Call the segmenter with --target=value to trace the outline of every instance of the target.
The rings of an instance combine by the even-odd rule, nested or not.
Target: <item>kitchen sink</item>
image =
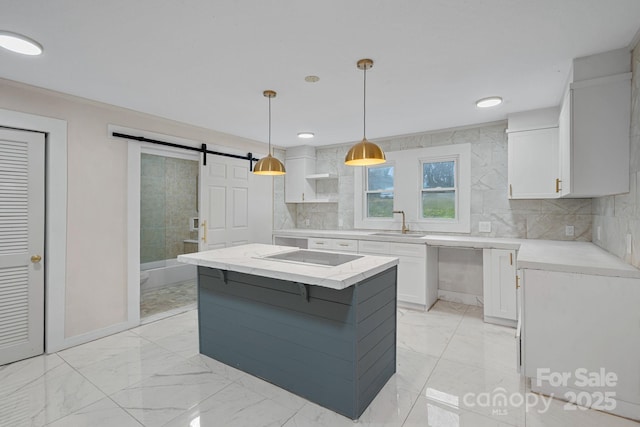
[[[369,235],[376,236],[399,236],[417,238],[423,237],[427,234],[425,233],[416,231],[416,232],[409,231],[409,232],[403,234],[401,231],[383,231],[385,232],[380,232],[372,233]]]
[[[329,266],[337,266],[363,257],[362,256],[337,253],[332,253],[308,250],[298,250],[266,256],[263,258],[272,260],[293,262]]]

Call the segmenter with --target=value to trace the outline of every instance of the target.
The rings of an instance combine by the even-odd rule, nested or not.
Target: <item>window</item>
[[[392,218],[394,194],[394,166],[385,165],[377,167],[368,167],[366,170],[366,216],[369,218]]]
[[[422,161],[422,180],[421,203],[421,215],[423,219],[457,219],[457,181],[456,176],[457,162],[455,158],[450,160],[428,161]]]
[[[413,231],[469,233],[471,229],[471,144],[463,143],[386,152],[387,163],[354,170],[354,229],[400,230],[402,226],[402,216],[392,214],[394,209],[405,211],[406,225]]]

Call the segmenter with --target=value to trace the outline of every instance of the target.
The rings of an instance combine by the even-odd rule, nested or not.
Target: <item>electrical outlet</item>
[[[489,221],[480,221],[478,224],[479,232],[487,232],[487,233],[491,232],[491,222]]]
[[[311,219],[307,218],[305,220],[305,226],[308,226],[306,227],[310,226],[310,220]]]
[[[575,235],[575,230],[574,226],[570,225],[567,225],[565,228],[565,235],[569,237],[571,237]]]
[[[597,230],[596,228],[597,234],[597,240],[600,241],[602,240],[602,228],[601,226],[597,226]]]
[[[632,252],[632,235],[630,234],[626,234],[626,239],[625,237],[626,243],[626,252],[627,254],[631,254]]]

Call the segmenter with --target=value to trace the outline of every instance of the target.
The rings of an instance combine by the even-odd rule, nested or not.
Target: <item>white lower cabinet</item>
[[[522,287],[523,314],[521,334],[522,350],[522,373],[531,379],[532,391],[548,395],[552,393],[558,398],[569,401],[578,399],[580,404],[640,421],[640,364],[638,360],[640,347],[640,279],[527,269],[523,269]]]
[[[370,255],[393,256],[399,259],[397,278],[398,290],[397,301],[418,305],[427,309],[427,287],[426,283],[427,269],[427,259],[426,261],[427,248],[424,243],[418,244],[387,242],[360,240],[358,245],[360,254]]]
[[[358,252],[358,240],[346,239],[322,238],[309,238],[307,242],[307,249],[314,249],[334,251],[343,252]]]
[[[515,326],[517,319],[516,274],[516,250],[491,249],[483,249],[483,279],[484,311],[485,321],[493,323],[509,324]]]

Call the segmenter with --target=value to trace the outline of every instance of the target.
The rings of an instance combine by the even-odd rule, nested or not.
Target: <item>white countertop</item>
[[[282,261],[264,258],[265,256],[285,252],[298,251],[295,247],[258,244],[243,245],[177,256],[179,262],[195,265],[285,280],[335,289],[344,289],[398,264],[398,258],[367,255],[355,260],[336,266],[326,266],[288,261]]]
[[[418,244],[426,244],[430,246],[484,249],[498,249],[517,250],[517,268],[523,268],[619,277],[640,278],[640,270],[622,260],[590,242],[560,241],[530,239],[500,238],[460,235],[432,235],[428,234],[422,237],[398,235],[386,236],[372,235],[380,231],[372,230],[320,230],[291,229],[274,231],[272,235],[277,236],[300,238],[305,237],[336,238],[400,242]]]

